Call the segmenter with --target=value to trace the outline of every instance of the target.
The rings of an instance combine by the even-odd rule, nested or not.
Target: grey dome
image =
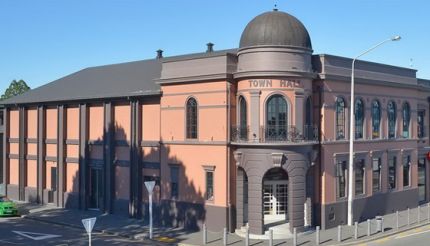
[[[284,12],[273,10],[275,11],[266,12],[256,17],[249,22],[242,34],[240,42],[240,48],[264,45],[274,45],[291,46],[302,47],[312,49],[310,37],[304,25],[295,17]]]

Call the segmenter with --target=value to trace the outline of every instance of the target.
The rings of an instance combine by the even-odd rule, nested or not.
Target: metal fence
[[[301,128],[294,125],[268,125],[266,126],[260,126],[258,132],[259,130],[259,136],[257,139],[257,134],[250,131],[250,126],[232,126],[231,131],[231,141],[234,142],[266,143],[292,143],[308,141],[318,141],[318,127],[314,126],[305,125]]]

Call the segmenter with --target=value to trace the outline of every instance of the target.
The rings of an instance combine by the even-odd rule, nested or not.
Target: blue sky
[[[244,27],[256,15],[272,9],[276,1],[280,10],[290,13],[302,21],[310,33],[315,54],[324,53],[349,57],[353,57],[375,44],[395,34],[402,35],[402,41],[389,43],[367,55],[362,59],[404,67],[412,67],[418,70],[418,77],[430,79],[430,53],[427,47],[430,43],[430,0],[311,0],[307,1],[239,0],[102,0],[0,0],[0,94],[13,79],[24,79],[30,87],[34,88],[86,67],[153,58],[157,49],[162,48],[167,56],[205,51],[205,44],[213,41],[217,50],[237,47]]]

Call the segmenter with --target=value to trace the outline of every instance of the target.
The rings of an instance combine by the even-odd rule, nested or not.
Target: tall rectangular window
[[[410,186],[410,173],[411,161],[411,157],[412,156],[408,155],[404,157],[403,162],[403,186],[406,187],[406,186]]]
[[[56,191],[57,189],[57,167],[51,167],[51,189],[52,191]]]
[[[381,190],[381,158],[373,158],[372,161],[372,188],[373,192],[377,192]]]
[[[388,160],[388,185],[389,189],[395,189],[396,187],[396,170],[397,160],[396,156],[390,156]]]
[[[425,137],[425,128],[424,123],[425,111],[423,110],[419,110],[417,116],[417,125],[418,129],[417,133],[419,138],[421,138]]]
[[[170,167],[171,185],[171,198],[174,199],[178,199],[179,197],[179,167],[177,166],[172,166]]]
[[[359,159],[355,161],[355,195],[359,195],[364,194],[364,188],[365,182],[364,184],[365,170],[365,164],[364,159]]]
[[[214,172],[212,171],[206,171],[206,175],[205,173],[206,179],[206,200],[213,200],[214,198]]]
[[[337,198],[342,198],[346,197],[346,187],[347,165],[347,161],[338,161],[336,164],[336,188]]]

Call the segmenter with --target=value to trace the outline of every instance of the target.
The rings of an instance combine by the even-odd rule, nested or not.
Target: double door
[[[265,181],[263,185],[263,204],[264,220],[269,221],[288,220],[288,210],[287,206],[288,194],[288,180],[283,180],[281,181]]]

